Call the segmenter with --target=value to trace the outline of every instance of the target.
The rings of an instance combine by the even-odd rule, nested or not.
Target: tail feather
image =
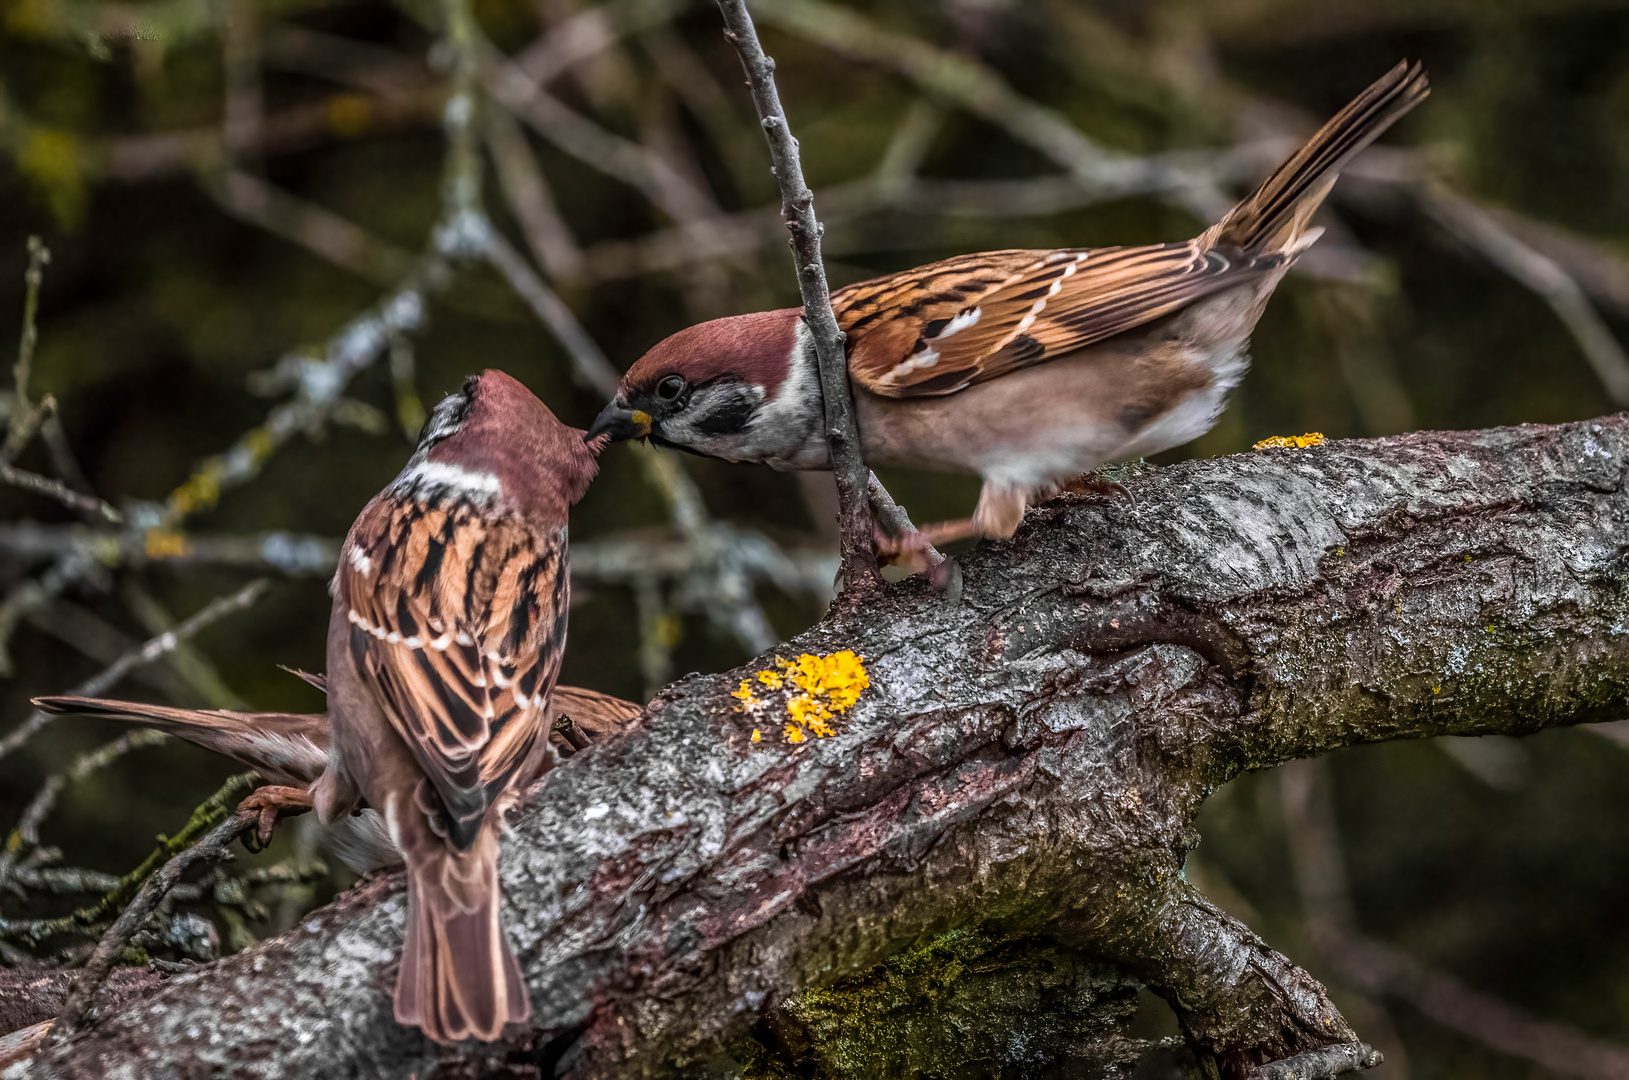
[[[453,852],[428,833],[409,857],[409,908],[406,937],[394,1000],[397,1022],[421,1028],[429,1039],[448,1045],[472,1037],[485,1041],[497,1040],[505,1024],[523,1022],[530,1017],[529,996],[501,925],[499,911],[498,852],[496,830],[488,826],[468,852]]]
[[[1295,244],[1311,215],[1327,193],[1340,169],[1429,94],[1429,83],[1422,64],[1403,61],[1369,87],[1328,122],[1305,145],[1282,164],[1250,195],[1209,232],[1211,243],[1237,247],[1251,253],[1279,251]]]
[[[330,729],[326,714],[243,713],[226,710],[194,710],[142,703],[72,696],[51,696],[34,699],[36,707],[53,714],[81,714],[133,723],[165,731],[255,769],[270,781],[295,786],[309,785],[326,768]]]

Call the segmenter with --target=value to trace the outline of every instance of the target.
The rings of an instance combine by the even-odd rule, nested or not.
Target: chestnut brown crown
[[[720,318],[681,330],[653,346],[623,375],[616,398],[604,409],[589,430],[589,438],[604,436],[613,441],[649,437],[655,442],[693,448],[688,438],[668,439],[663,434],[705,438],[735,435],[748,425],[764,403],[774,399],[790,374],[802,309],[792,308]],[[683,432],[663,432],[682,421]]]
[[[598,469],[596,457],[606,440],[585,441],[583,431],[565,425],[525,386],[501,370],[489,369],[468,379],[459,392],[448,396],[435,406],[420,436],[419,444],[397,484],[433,485],[440,474],[433,466],[449,466],[473,475],[494,477],[506,503],[530,515],[564,520],[569,507],[581,499]]]

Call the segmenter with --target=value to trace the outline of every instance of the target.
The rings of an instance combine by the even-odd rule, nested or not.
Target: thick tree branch
[[[726,25],[725,36],[740,55],[756,110],[769,144],[772,167],[782,194],[781,216],[790,234],[806,327],[815,346],[824,401],[826,438],[839,500],[839,544],[845,593],[856,598],[873,592],[880,582],[874,555],[874,534],[868,497],[869,471],[862,459],[858,426],[850,391],[843,332],[837,326],[821,252],[822,228],[813,211],[813,194],[805,182],[796,139],[792,136],[773,77],[774,61],[764,53],[744,0],[718,0]]]
[[[720,1072],[740,1035],[791,994],[846,978],[955,928],[977,927],[994,940],[1044,936],[1111,972],[1088,991],[1101,997],[1143,982],[1172,1004],[1194,1054],[1222,1077],[1275,1076],[1274,1060],[1332,1073],[1369,1059],[1317,980],[1211,904],[1181,877],[1203,799],[1238,773],[1354,743],[1445,734],[1526,733],[1550,726],[1621,719],[1628,690],[1629,417],[1584,423],[1346,442],[1183,464],[1130,478],[1136,504],[1064,496],[1033,511],[1012,541],[985,544],[964,562],[964,600],[953,605],[912,579],[844,609],[780,650],[782,656],[852,649],[865,659],[870,685],[825,739],[786,740],[784,699],[768,694],[754,712],[733,692],[774,660],[669,686],[636,728],[551,772],[518,815],[504,851],[505,917],[534,997],[533,1021],[505,1044],[441,1050],[391,1022],[389,992],[406,904],[399,876],[368,881],[284,936],[170,982],[135,1007],[107,1010],[96,1025],[38,1059],[28,1076],[190,1076],[200,1063],[257,1077],[426,1074],[442,1065],[477,1074],[508,1061],[547,1062],[576,1077]]]

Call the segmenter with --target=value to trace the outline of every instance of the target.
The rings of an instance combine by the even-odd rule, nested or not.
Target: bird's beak
[[[644,438],[650,434],[652,419],[648,413],[631,409],[619,398],[610,402],[601,412],[590,427],[584,441],[590,441],[602,435],[609,435],[611,441],[621,441],[634,438]]]

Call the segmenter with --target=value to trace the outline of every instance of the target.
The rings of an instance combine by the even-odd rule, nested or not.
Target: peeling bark
[[[35,1063],[30,1077],[243,1075],[273,1077],[481,1075],[532,1065],[574,1076],[738,1073],[730,1042],[769,1016],[768,1031],[798,1011],[772,1013],[794,991],[836,984],[959,927],[996,941],[1043,937],[1093,969],[1148,986],[1173,1005],[1194,1054],[1223,1077],[1249,1077],[1263,1064],[1299,1055],[1294,1067],[1351,1068],[1368,1059],[1319,983],[1191,888],[1180,875],[1203,799],[1239,773],[1356,743],[1447,734],[1525,733],[1556,725],[1622,719],[1629,696],[1629,595],[1625,575],[1629,420],[1620,415],[1573,425],[1426,434],[1261,452],[1143,472],[1127,482],[1136,504],[1065,496],[1031,512],[1015,539],[984,545],[964,562],[959,604],[909,580],[821,623],[779,653],[857,651],[872,683],[830,738],[789,745],[775,716],[748,716],[729,692],[767,663],[674,684],[650,705],[641,726],[552,772],[518,815],[504,849],[505,917],[533,995],[533,1022],[503,1045],[440,1049],[391,1021],[389,997],[406,901],[399,876],[367,881],[281,938],[176,978],[148,997],[99,1007],[86,1031]],[[1120,1051],[1106,1033],[1095,1051],[1107,1063]]]

